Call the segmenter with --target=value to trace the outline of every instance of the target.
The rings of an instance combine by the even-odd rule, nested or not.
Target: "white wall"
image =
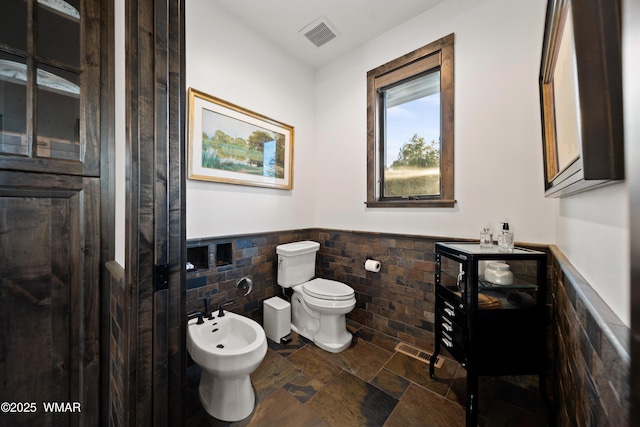
[[[539,100],[537,83],[546,5],[546,0],[450,0],[379,37],[315,73],[266,42],[264,38],[205,0],[191,0],[187,6],[187,85],[295,126],[295,172],[293,192],[188,180],[187,185],[187,239],[310,227],[470,238],[477,238],[481,227],[508,219],[518,242],[556,244],[623,321],[629,325],[629,309],[627,188],[623,183],[558,200],[544,198]],[[366,209],[366,71],[451,33],[455,33],[455,192],[457,207],[449,209]]]
[[[312,227],[316,225],[315,214],[315,179],[314,72],[275,47],[252,29],[246,26],[208,0],[190,0],[186,7],[186,85],[201,91],[295,127],[294,146],[294,189],[290,191],[192,180],[187,180],[187,239]]]
[[[628,197],[625,184],[619,184],[558,200],[544,198],[543,185],[538,78],[546,2],[525,0],[496,0],[490,1],[450,0],[396,28],[318,71],[316,88],[317,140],[322,142],[318,149],[319,164],[332,166],[339,174],[328,173],[326,166],[317,170],[317,220],[319,226],[330,228],[476,238],[481,227],[488,222],[495,226],[505,218],[509,219],[517,241],[536,243],[555,243],[624,322],[629,325],[629,264],[627,203]],[[363,202],[366,198],[366,72],[405,53],[409,52],[450,33],[455,33],[455,192],[458,203],[455,209],[366,209]]]
[[[626,325],[630,325],[630,292],[629,265],[630,255],[629,242],[628,193],[626,183],[621,183],[600,188],[561,199],[556,218],[556,228],[555,243],[581,274]]]
[[[548,243],[554,239],[554,213],[558,201],[543,198],[542,156],[539,99],[537,83],[544,23],[545,1],[497,0],[491,1],[457,0],[446,2],[420,15],[318,71],[316,87],[316,122],[318,146],[317,193],[317,225],[330,228],[470,238],[477,238],[484,224],[491,224],[496,233],[500,221],[508,218],[517,242]],[[455,196],[458,202],[455,208],[410,209],[366,208],[366,72],[374,68],[451,33],[455,34]]]

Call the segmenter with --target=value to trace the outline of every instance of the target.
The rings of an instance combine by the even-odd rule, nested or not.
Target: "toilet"
[[[291,329],[297,333],[312,341],[319,347],[327,351],[335,353],[341,352],[350,345],[353,336],[346,329],[346,314],[352,311],[356,303],[354,290],[349,286],[341,282],[319,278],[315,278],[315,260],[320,244],[314,241],[301,241],[276,246],[278,261],[277,283],[284,289],[293,288],[291,299],[292,312]]]

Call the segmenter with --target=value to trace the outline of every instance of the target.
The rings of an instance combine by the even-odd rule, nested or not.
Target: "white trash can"
[[[276,343],[287,342],[290,340],[291,326],[291,304],[288,302],[278,297],[275,296],[264,301],[263,310],[263,320],[265,333],[267,337]]]

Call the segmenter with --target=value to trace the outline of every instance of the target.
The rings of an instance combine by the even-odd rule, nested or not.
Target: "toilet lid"
[[[346,300],[354,297],[354,292],[352,288],[345,284],[340,282],[320,278],[316,278],[304,284],[303,291],[306,294],[319,299],[330,300]]]

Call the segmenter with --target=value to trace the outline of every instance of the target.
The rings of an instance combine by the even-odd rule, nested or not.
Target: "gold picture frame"
[[[189,99],[188,174],[189,179],[290,190],[293,189],[293,161],[294,127],[191,88],[189,88],[188,95]]]

